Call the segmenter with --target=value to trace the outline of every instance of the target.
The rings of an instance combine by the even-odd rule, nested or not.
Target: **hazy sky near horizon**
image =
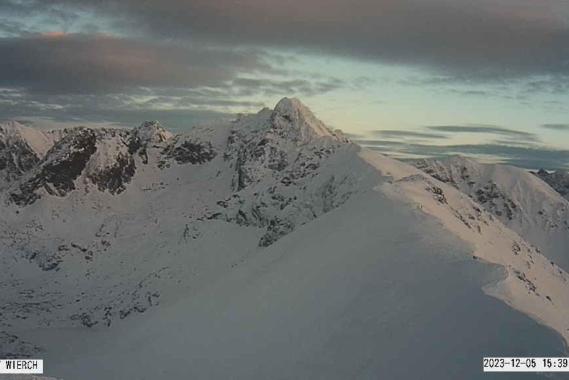
[[[569,167],[569,3],[565,0],[292,0],[2,0],[0,10],[0,119],[17,119],[43,125],[105,123],[135,125],[146,119],[158,119],[171,129],[182,130],[202,121],[229,117],[237,112],[253,112],[264,106],[272,107],[282,96],[297,96],[331,127],[340,128],[362,143],[394,155],[417,156],[459,153],[531,167]]]

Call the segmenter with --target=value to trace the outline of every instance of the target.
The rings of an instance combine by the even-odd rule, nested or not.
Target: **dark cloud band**
[[[44,8],[64,5],[69,8],[88,9],[104,17],[114,19],[118,29],[145,33],[156,38],[185,39],[189,38],[228,44],[304,48],[315,51],[429,68],[466,80],[548,75],[567,76],[569,56],[569,29],[566,22],[569,13],[566,0],[480,0],[475,2],[463,0],[293,0],[285,1],[251,0],[236,1],[230,0],[164,0],[155,2],[134,0],[53,0],[49,1],[29,0]]]
[[[404,139],[408,138],[417,139],[447,139],[448,137],[447,135],[434,133],[414,131],[404,130],[378,130],[376,131],[371,131],[370,134],[380,137],[384,138],[397,139]]]
[[[493,134],[513,137],[520,138],[524,138],[535,139],[538,137],[534,134],[528,132],[518,131],[501,127],[494,126],[488,125],[464,125],[450,126],[428,126],[427,129],[435,131],[449,133],[470,133],[489,134]]]
[[[543,124],[542,127],[546,129],[557,131],[565,131],[569,132],[569,124]]]
[[[400,157],[443,157],[457,154],[478,157],[483,156],[491,160],[525,168],[530,169],[536,169],[543,168],[551,170],[562,169],[566,170],[569,169],[569,150],[551,149],[546,147],[534,146],[512,146],[497,144],[475,144],[453,145],[442,146],[438,145],[405,143],[403,142],[392,142],[370,141],[361,140],[359,142],[363,145],[386,154],[396,154]]]
[[[37,93],[117,93],[133,87],[181,87],[214,86],[232,79],[240,72],[270,69],[259,54],[250,51],[224,50],[210,48],[202,45],[182,46],[169,43],[156,44],[138,40],[129,40],[106,36],[51,34],[42,36],[0,39],[0,87],[23,87]]]

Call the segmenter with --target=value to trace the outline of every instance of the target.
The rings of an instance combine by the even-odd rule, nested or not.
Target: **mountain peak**
[[[0,123],[0,128],[3,129],[18,129],[25,126],[19,122],[15,120],[7,120],[7,121]]]
[[[277,112],[287,113],[296,111],[305,110],[310,111],[300,100],[296,98],[292,98],[284,97],[277,103],[274,109]]]
[[[9,120],[0,124],[0,137],[3,137],[4,139],[23,138],[27,131],[33,130],[33,128],[29,128],[15,120]]]
[[[335,139],[340,139],[340,137],[326,126],[323,122],[316,118],[312,111],[299,100],[295,98],[289,98],[285,97],[277,103],[272,114],[272,126],[274,130],[282,136],[292,140],[303,144],[312,142],[318,138],[323,138],[327,137]]]
[[[1,123],[0,124],[0,140],[6,144],[26,144],[39,156],[43,156],[52,145],[53,141],[41,131],[35,128],[29,127],[15,120],[11,120]]]
[[[173,136],[171,132],[167,131],[160,123],[160,122],[155,120],[153,121],[145,121],[139,126],[135,128],[135,133],[137,137],[141,140],[145,142],[157,143],[165,141],[169,139]]]

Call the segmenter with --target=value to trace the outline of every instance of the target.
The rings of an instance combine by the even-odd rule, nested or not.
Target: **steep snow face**
[[[15,121],[8,121],[8,122],[0,124],[0,139],[5,143],[26,143],[39,157],[43,157],[47,151],[54,143],[53,139],[50,135],[31,127],[27,127]]]
[[[415,162],[415,166],[441,181],[449,184],[467,194],[485,209],[494,215],[506,225],[523,236],[526,240],[539,247],[545,255],[564,268],[569,270],[569,202],[536,176],[521,169],[504,165],[484,164],[462,157],[451,157],[443,160],[429,159]]]
[[[569,200],[569,172],[560,170],[550,173],[543,169],[542,169],[537,172],[533,173],[536,175],[549,185],[560,194],[564,197]]]
[[[319,120],[315,117],[313,113],[297,99],[283,98],[276,106],[271,116],[272,126],[275,133],[280,136],[288,140],[304,144],[312,142],[316,139],[327,138],[339,140],[343,138],[337,133],[332,131]]]
[[[3,192],[0,207],[0,270],[8,275],[0,281],[0,355],[49,357],[51,376],[72,378],[89,373],[95,378],[147,378],[185,375],[174,372],[156,374],[150,366],[150,354],[159,352],[172,361],[181,352],[220,352],[227,367],[206,360],[191,366],[195,377],[269,377],[270,373],[283,373],[284,378],[313,377],[351,378],[381,373],[385,363],[376,361],[378,350],[389,356],[393,346],[402,356],[411,337],[408,332],[434,331],[450,338],[437,341],[449,352],[457,351],[474,321],[469,306],[480,316],[487,314],[519,327],[510,334],[522,336],[537,326],[484,294],[480,289],[501,300],[569,338],[569,291],[566,273],[469,196],[413,167],[357,146],[324,126],[299,100],[283,99],[275,108],[240,116],[232,122],[201,125],[184,134],[172,136],[152,121],[132,130],[67,129],[39,161]],[[494,348],[474,339],[465,353],[477,358],[468,371],[473,379],[479,376],[479,356]],[[128,367],[108,359],[114,356],[143,363],[138,373],[123,372]],[[534,354],[558,353],[553,338]],[[416,339],[419,348],[408,355],[421,356],[431,339]],[[71,352],[54,343],[65,330]],[[383,373],[389,378],[408,378],[409,373]],[[297,355],[281,348],[302,347]],[[99,359],[114,364],[103,371]],[[363,357],[358,350],[363,346],[370,348]],[[497,273],[488,263],[501,265]],[[302,360],[322,365],[304,366]],[[91,329],[88,339],[82,332]]]
[[[16,122],[12,121],[6,123],[0,124],[0,189],[4,188],[21,177],[25,173],[32,169],[40,160],[51,146],[53,142],[49,137],[40,131],[25,126]]]

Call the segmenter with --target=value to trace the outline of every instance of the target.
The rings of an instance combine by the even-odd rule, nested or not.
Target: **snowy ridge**
[[[567,248],[569,244],[569,202],[536,176],[522,169],[510,166],[494,164],[482,164],[467,158],[456,156],[441,160],[431,159],[416,161],[415,166],[441,181],[447,183],[468,195],[489,212],[495,216],[507,226],[522,236],[529,242],[540,248],[545,255],[565,269],[569,269],[569,252]]]
[[[421,172],[414,172],[408,168],[401,171],[402,164],[387,164],[385,158],[379,158],[374,152],[364,152],[364,158],[379,168],[392,167],[389,173],[394,176],[395,189],[390,191],[395,197],[403,194],[422,210],[440,220],[446,229],[474,246],[474,260],[480,259],[504,266],[509,276],[499,283],[485,287],[485,292],[501,299],[513,307],[531,316],[559,332],[569,342],[569,304],[565,296],[569,290],[567,273],[562,268],[542,254],[538,248],[530,244],[519,235],[496,219],[492,210],[485,211],[480,204],[475,203],[469,196],[456,189],[456,182],[450,182],[447,177],[442,177],[444,181],[430,179]],[[458,171],[463,178],[471,179],[463,168],[467,165],[477,165],[474,161],[461,158],[453,158],[452,163],[461,162]]]
[[[335,310],[342,310],[340,320],[363,317],[349,314],[358,289],[366,286],[380,300],[403,289],[408,294],[404,279],[415,278],[413,260],[422,260],[435,273],[442,267],[486,268],[488,262],[505,268],[501,279],[483,282],[484,291],[569,338],[568,276],[554,257],[554,246],[538,249],[535,237],[557,238],[556,229],[542,220],[556,216],[566,201],[531,173],[526,177],[511,168],[487,168],[469,160],[455,159],[452,163],[422,162],[420,169],[350,143],[340,132],[331,131],[297,100],[284,98],[273,110],[265,109],[254,115],[241,115],[232,122],[201,125],[184,134],[172,135],[156,122],[146,122],[134,129],[105,129],[75,128],[62,131],[49,149],[0,192],[0,267],[7,276],[1,280],[0,355],[22,356],[48,355],[56,377],[72,378],[99,359],[115,355],[113,343],[101,357],[80,346],[72,346],[86,355],[72,364],[58,363],[58,357],[66,357],[49,337],[64,328],[73,338],[86,328],[99,332],[88,339],[116,339],[120,335],[128,347],[132,339],[153,344],[137,344],[125,351],[151,350],[168,352],[170,341],[199,342],[199,328],[185,323],[191,318],[198,325],[225,316],[240,315],[246,340],[279,332],[268,321],[288,324],[316,342],[328,341],[310,322]],[[218,320],[212,331],[225,331],[225,335],[207,337],[207,348],[216,352],[228,349],[223,337],[234,334],[236,320]],[[227,376],[226,368],[204,366],[196,363],[196,377]],[[375,282],[390,274],[389,266],[407,258],[403,273],[383,285]],[[112,368],[109,377],[150,378],[151,367],[143,373],[124,373],[125,365]],[[387,304],[391,313],[380,312],[387,324],[400,320],[398,304]],[[432,282],[419,283],[422,289],[436,283],[453,289],[461,286],[443,276]],[[254,322],[257,315],[284,307],[292,314],[281,320],[282,312],[268,313],[269,319]],[[266,326],[268,330],[247,334],[250,326]],[[339,372],[331,377],[354,377],[354,372]],[[225,310],[239,299],[236,311]],[[380,276],[366,268],[387,271]],[[410,307],[412,316],[423,311]],[[242,372],[234,377],[256,374]],[[275,334],[277,343],[285,338]]]

